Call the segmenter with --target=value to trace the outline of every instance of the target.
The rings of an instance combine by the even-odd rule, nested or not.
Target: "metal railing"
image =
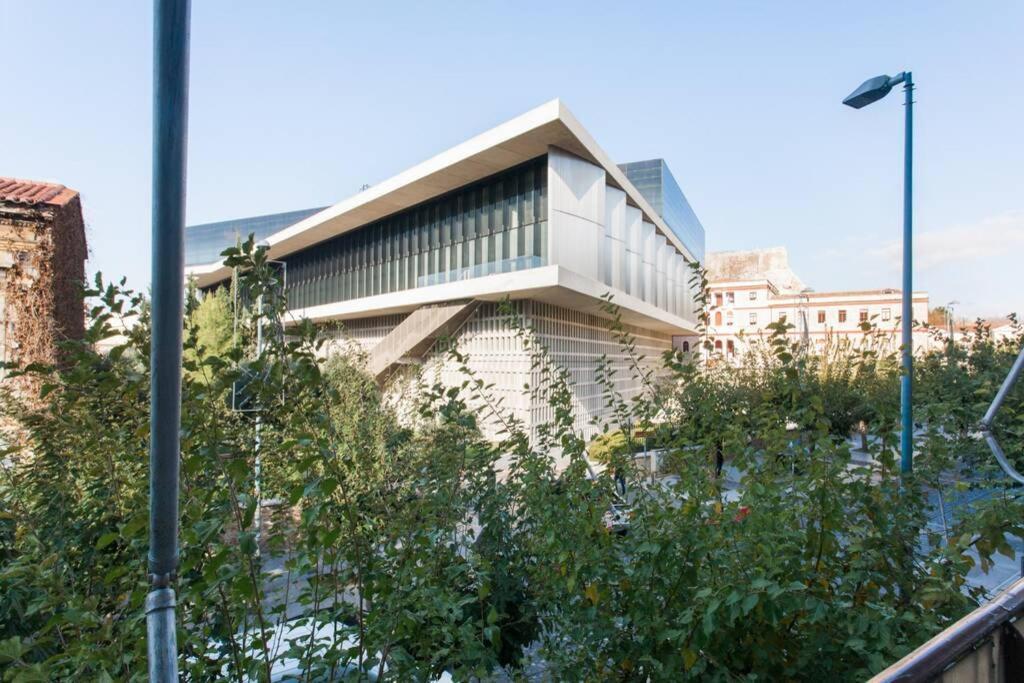
[[[976,609],[894,664],[871,679],[871,683],[888,683],[918,681],[992,681],[998,683],[1024,680],[1024,623],[1019,619],[1024,613],[1024,577],[1015,582],[994,600]]]
[[[998,412],[1010,391],[1024,369],[1024,346],[1018,356],[981,422],[981,432],[989,447],[1003,471],[1017,483],[1024,484],[1024,475],[1020,474],[1007,459],[992,430],[993,425]]]

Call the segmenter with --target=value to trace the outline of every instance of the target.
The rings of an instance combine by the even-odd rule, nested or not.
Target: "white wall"
[[[548,158],[549,262],[560,265],[579,274],[600,281],[599,265],[601,261],[600,252],[604,242],[606,201],[605,196],[605,171],[601,168],[555,148],[550,148]]]
[[[606,187],[605,248],[605,277],[602,281],[611,287],[625,292],[626,240],[626,196],[624,192],[615,188]]]
[[[548,157],[548,230],[549,262],[607,285],[610,291],[618,290],[675,315],[693,311],[690,288],[682,287],[678,279],[680,270],[689,275],[685,259],[652,222],[645,220],[641,210],[629,204],[625,191],[608,186],[604,169],[560,149],[550,146]]]
[[[642,298],[641,277],[641,238],[642,212],[634,207],[626,206],[626,283],[625,292],[638,298]]]
[[[656,239],[656,229],[653,223],[643,221],[641,225],[641,247],[642,265],[641,276],[642,300],[656,306],[655,267],[655,253],[657,248]]]

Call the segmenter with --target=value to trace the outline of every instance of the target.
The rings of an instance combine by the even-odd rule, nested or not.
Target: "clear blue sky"
[[[841,98],[868,76],[911,68],[918,82],[916,132],[917,288],[929,290],[933,306],[956,298],[969,316],[1024,311],[1024,5],[1020,2],[571,2],[459,3],[224,2],[193,0],[188,220],[193,223],[330,204],[551,98],[561,97],[615,161],[665,157],[705,226],[710,250],[785,245],[797,273],[816,290],[899,286],[902,123],[901,92],[859,112],[840,105]],[[0,108],[0,175],[59,181],[82,192],[91,248],[90,267],[143,286],[149,281],[151,73],[151,3],[144,0],[97,2],[0,0],[4,103]]]

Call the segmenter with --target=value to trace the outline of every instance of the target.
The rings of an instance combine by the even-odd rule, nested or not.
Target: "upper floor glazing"
[[[297,309],[545,265],[547,261],[547,157],[539,158],[287,256],[287,292],[290,308]]]
[[[188,226],[185,231],[185,266],[210,264],[220,261],[222,252],[253,234],[257,242],[322,210],[322,207],[203,224]]]
[[[705,258],[705,231],[663,158],[643,161],[634,162],[618,165],[630,181],[665,221],[697,260],[703,262]]]

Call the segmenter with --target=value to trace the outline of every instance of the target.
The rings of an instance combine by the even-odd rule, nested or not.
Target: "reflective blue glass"
[[[274,214],[189,226],[185,230],[185,264],[189,266],[210,264],[221,261],[220,255],[225,249],[235,246],[239,240],[247,239],[249,234],[253,234],[257,242],[326,208],[321,207]]]
[[[696,259],[703,262],[705,257],[705,231],[663,158],[619,164],[619,167],[629,180],[641,193],[689,250]]]

